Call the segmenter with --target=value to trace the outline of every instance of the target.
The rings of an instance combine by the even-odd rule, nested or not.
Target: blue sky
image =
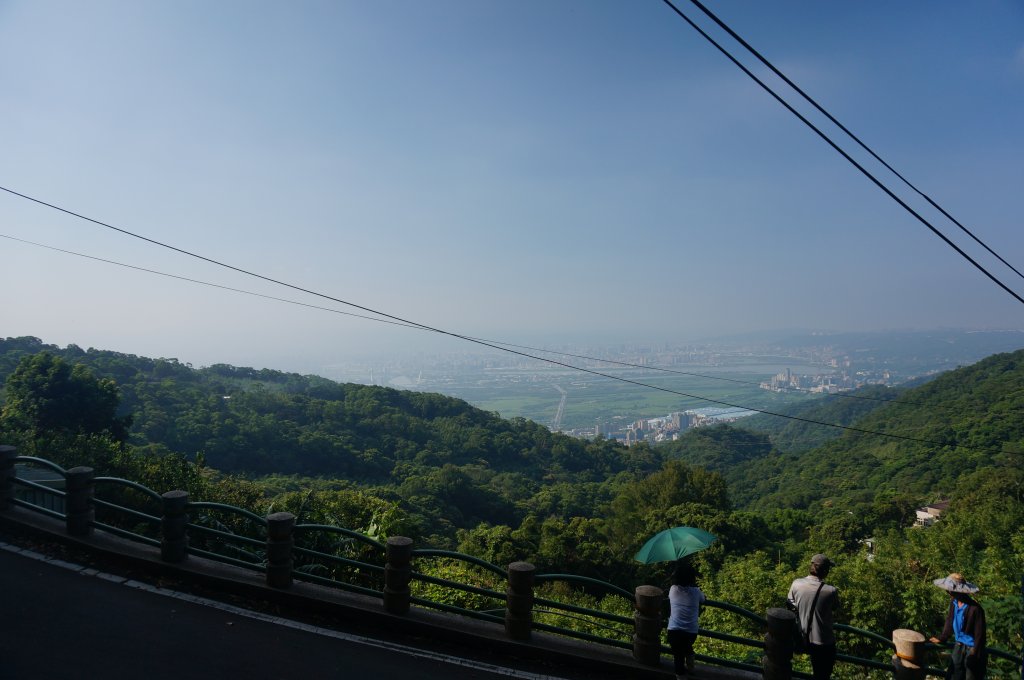
[[[798,327],[834,331],[947,327],[1021,328],[1023,306],[990,282],[871,184],[659,2],[436,2],[0,2],[0,185],[178,247],[388,313],[464,334],[517,342],[686,341],[719,334]],[[709,2],[709,7],[898,169],[1020,269],[1024,266],[1024,6],[1013,1],[921,1],[895,3]],[[2,239],[0,332],[206,364],[220,362],[301,370],[369,353],[463,346],[404,329],[275,303],[144,274]],[[1,234],[113,260],[313,304],[332,304],[202,263],[5,194],[0,196]],[[1024,280],[1004,269],[886,173],[885,182],[1014,289],[1024,293]],[[691,4],[678,6],[722,38]],[[827,127],[861,161],[865,156]],[[767,69],[742,57],[759,76]]]

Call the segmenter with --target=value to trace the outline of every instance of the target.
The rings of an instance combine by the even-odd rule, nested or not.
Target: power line
[[[131,237],[240,273],[306,293],[391,319],[405,324],[417,326],[440,333],[449,334],[443,331],[387,314],[381,313],[369,308],[256,273],[143,236],[38,199],[15,191],[0,185],[0,190],[22,198]]]
[[[698,0],[689,0],[698,8],[801,96],[887,169],[974,240],[1007,267],[1023,279],[1023,274],[986,244],[970,230],[946,211],[931,198],[896,170],[858,137],[798,86],[710,10]]]
[[[944,447],[950,444],[915,437],[875,431],[832,423],[745,406],[722,400],[688,393],[621,377],[547,358],[540,357],[493,343],[414,322],[320,293],[282,282],[163,243],[73,212],[1,187],[5,191],[79,218],[181,253],[239,272],[363,310],[399,322],[404,325],[445,335],[513,354],[601,377],[629,384],[732,408],[745,410],[791,420],[865,434],[940,447]],[[998,449],[980,449],[954,444],[954,448],[1014,454],[1015,452]]]
[[[603,358],[557,351],[547,349],[509,343],[497,340],[488,340],[487,342],[534,351],[544,352],[558,355],[620,365],[626,367],[645,369],[668,373],[730,382],[760,387],[761,383],[745,380],[683,371],[662,367],[636,364]],[[897,399],[890,399],[841,393],[832,393],[831,396],[889,403],[896,403],[912,405],[923,405],[916,402],[907,401],[901,398]],[[778,388],[787,391],[802,393],[810,393],[810,391],[799,388]]]
[[[338,314],[358,318],[404,327],[422,330],[419,326],[390,320],[353,313],[255,292],[159,271],[73,251],[31,241],[0,233],[0,237],[33,246],[134,270],[174,279],[270,300]]]
[[[362,319],[420,330],[428,330],[419,325],[363,315],[278,297],[155,270],[39,243],[0,233],[0,237],[41,248],[156,275],[261,298]],[[478,338],[467,336],[471,340],[487,343],[606,363],[632,368],[637,368],[675,374],[729,382],[760,387],[760,383],[732,378],[681,371],[658,366],[643,365],[603,358],[570,353],[495,340]],[[840,393],[834,393],[832,396],[890,403],[921,405],[902,399],[889,399]],[[809,391],[796,388],[791,390],[800,393],[809,393]]]
[[[987,277],[1019,302],[1024,304],[1024,298],[1009,287],[954,243],[926,219],[906,203],[823,132],[747,68],[669,0],[663,0],[674,12],[775,99],[813,131],[824,141],[856,168],[868,179],[931,231]]]

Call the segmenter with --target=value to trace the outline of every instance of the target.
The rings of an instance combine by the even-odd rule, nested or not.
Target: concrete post
[[[892,636],[895,652],[892,657],[892,661],[894,668],[894,676],[896,680],[924,680],[926,676],[925,636],[918,632],[907,629],[897,629],[893,631]]]
[[[293,560],[292,551],[294,544],[294,538],[293,534],[296,518],[292,513],[284,512],[278,512],[267,516],[268,527],[267,536],[267,561],[266,580],[268,586],[280,589],[288,589],[292,584],[292,578]]]
[[[14,463],[14,459],[17,455],[16,447],[7,445],[0,445],[0,511],[4,511],[9,509],[13,506],[15,470]]]
[[[411,592],[409,586],[412,571],[411,566],[411,559],[413,542],[411,538],[399,536],[394,536],[387,539],[386,547],[385,582],[383,593],[383,601],[385,610],[392,614],[403,615],[408,613],[410,606],[410,598]]]
[[[174,563],[182,562],[187,558],[188,540],[187,530],[189,519],[187,512],[188,502],[188,492],[180,490],[173,490],[163,494],[163,515],[161,521],[161,557],[164,561]]]
[[[91,535],[93,528],[92,524],[95,518],[95,511],[93,503],[94,493],[94,470],[90,467],[79,466],[66,471],[65,506],[66,532],[72,536],[82,537]]]
[[[633,648],[633,656],[640,663],[650,666],[660,666],[662,619],[661,615],[664,592],[661,588],[648,585],[640,585],[635,590],[635,602]]]
[[[506,593],[507,601],[505,619],[505,627],[507,635],[514,640],[529,640],[531,636],[532,620],[532,608],[534,597],[533,589],[535,572],[535,566],[527,562],[513,562],[508,567],[508,585]]]
[[[767,629],[765,640],[765,652],[762,664],[764,680],[790,680],[792,676],[792,664],[794,651],[796,624],[796,614],[784,608],[769,608],[766,615]]]

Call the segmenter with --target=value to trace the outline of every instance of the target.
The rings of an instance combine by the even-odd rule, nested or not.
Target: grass
[[[580,379],[579,374],[539,374],[536,379],[514,383],[505,382],[490,384],[478,382],[472,386],[456,387],[450,392],[484,410],[495,411],[505,418],[521,416],[550,426],[562,395],[554,386],[559,386],[568,393],[562,423],[564,429],[593,427],[596,421],[609,425],[615,420],[629,422],[637,419],[664,416],[671,412],[718,405],[695,397],[702,397],[754,408],[773,408],[793,399],[759,389],[756,385],[635,369],[621,372],[628,379],[663,389],[659,389],[598,377]],[[765,378],[763,373],[730,372],[724,375],[732,379],[756,383]]]

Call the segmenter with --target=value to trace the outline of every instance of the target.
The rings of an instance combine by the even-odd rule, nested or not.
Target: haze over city
[[[3,131],[0,185],[160,242],[278,280],[447,331],[526,344],[696,340],[710,336],[786,329],[1021,328],[1021,306],[887,197],[660,2],[476,2],[386,3],[5,3],[0,6],[0,117]],[[834,4],[712,2],[711,9],[871,147],[1016,267],[1021,268],[1024,170],[1024,7],[1009,1]],[[197,280],[359,314],[367,313],[197,260],[0,191],[3,229],[1,280],[5,292],[0,333],[207,364],[219,362],[305,371],[361,354],[473,348],[464,341],[204,286],[29,245],[26,241]],[[1024,284],[831,127],[827,133],[1012,289]],[[732,42],[726,45],[773,87],[780,82]],[[727,38],[690,4],[679,7],[724,43]]]

